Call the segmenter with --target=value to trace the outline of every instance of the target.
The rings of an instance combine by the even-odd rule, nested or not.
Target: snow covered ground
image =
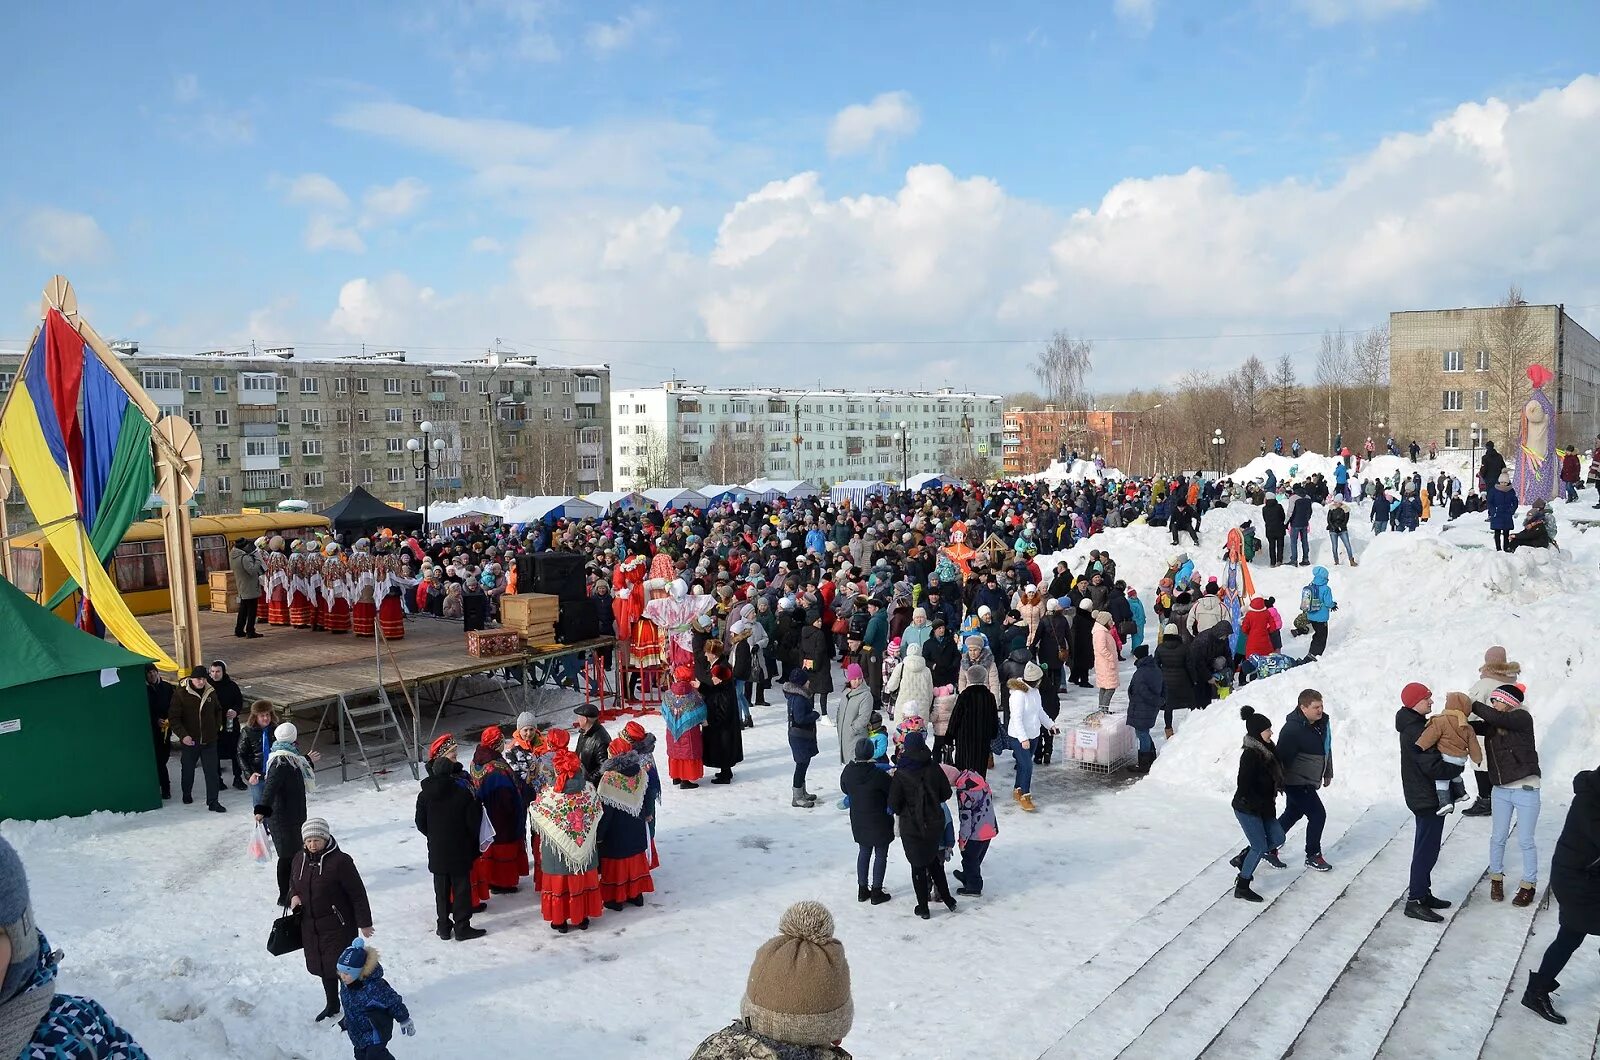
[[[558,937],[538,919],[533,893],[495,898],[478,922],[490,936],[464,945],[435,939],[423,839],[413,828],[414,785],[402,775],[383,791],[328,781],[311,799],[365,876],[388,976],[413,1009],[419,1036],[395,1047],[402,1058],[489,1049],[510,1055],[679,1056],[735,1015],[750,958],[791,900],[816,897],[832,908],[851,963],[858,1015],[847,1045],[858,1057],[975,1055],[1036,1058],[1067,1029],[1052,1009],[1071,1004],[1083,963],[1147,914],[1180,915],[1183,901],[1211,901],[1202,887],[1175,895],[1238,842],[1230,809],[1244,702],[1281,719],[1305,684],[1323,690],[1335,728],[1336,782],[1328,792],[1331,838],[1350,828],[1370,805],[1399,808],[1392,719],[1402,684],[1419,679],[1441,694],[1472,683],[1485,646],[1501,642],[1523,666],[1549,788],[1547,816],[1575,771],[1593,766],[1600,725],[1587,700],[1600,678],[1600,651],[1592,647],[1600,540],[1563,520],[1561,553],[1493,554],[1477,516],[1373,540],[1360,512],[1351,521],[1362,566],[1330,568],[1339,605],[1323,661],[1250,686],[1210,710],[1184,718],[1148,780],[1093,780],[1060,764],[1035,772],[1039,814],[1027,816],[1002,799],[999,834],[985,867],[986,894],[924,924],[912,916],[909,875],[895,850],[887,886],[896,899],[882,908],[856,904],[848,818],[832,807],[839,759],[830,727],[808,785],[830,799],[809,812],[788,806],[790,759],[778,707],[758,708],[758,728],[746,733],[746,761],[730,787],[667,792],[659,814],[662,866],[645,909],[606,914],[587,932]],[[321,995],[297,955],[272,959],[263,946],[272,916],[272,870],[249,863],[244,798],[229,791],[227,817],[176,804],[151,813],[0,826],[28,864],[38,922],[66,956],[60,988],[96,996],[158,1057],[345,1058],[349,1046],[339,1032],[310,1022]],[[1090,547],[1111,549],[1122,575],[1148,601],[1172,551],[1167,531],[1139,526],[1110,531],[1066,553],[1077,567]],[[1185,547],[1206,574],[1216,572],[1225,531],[1256,510],[1237,505],[1205,516],[1201,547]],[[1256,583],[1290,617],[1308,569],[1259,569]],[[1072,689],[1063,720],[1087,713],[1090,694]],[[1313,562],[1328,562],[1326,533],[1313,532]],[[1003,793],[1011,767],[1004,761],[992,776]]]

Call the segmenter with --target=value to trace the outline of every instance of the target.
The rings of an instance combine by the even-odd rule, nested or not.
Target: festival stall
[[[369,537],[385,526],[395,531],[416,531],[422,528],[423,516],[419,513],[393,507],[379,500],[358,485],[345,497],[320,513],[329,519],[332,529],[349,537]]]
[[[711,484],[701,487],[699,491],[706,497],[709,505],[714,506],[731,503],[737,503],[750,495],[750,491],[743,485],[735,483],[728,484]]]
[[[583,499],[602,508],[608,514],[619,511],[624,512],[634,512],[644,509],[648,504],[643,495],[635,491],[597,491],[585,495]]]
[[[672,510],[685,507],[703,509],[709,505],[706,496],[697,491],[684,488],[657,488],[643,491],[642,496],[650,503],[658,506],[663,510]]]
[[[919,492],[925,489],[940,489],[945,485],[947,477],[940,473],[921,473],[910,476],[906,481],[905,488],[914,492]]]
[[[504,511],[504,522],[512,524],[525,524],[535,522],[553,522],[559,519],[599,519],[603,513],[599,505],[575,496],[538,496],[525,499]]]
[[[162,804],[156,779],[143,675],[148,658],[79,630],[38,605],[5,580],[0,580],[0,624],[5,630],[5,666],[0,672],[0,787],[0,820],[36,820],[85,815],[96,811],[131,812],[154,809]],[[63,749],[83,746],[86,738],[93,742],[92,768],[63,770]]]
[[[830,492],[830,500],[836,504],[847,503],[857,508],[869,497],[884,496],[892,492],[894,488],[890,483],[880,480],[844,480],[832,485]]]
[[[745,488],[753,498],[763,500],[769,503],[778,499],[797,500],[818,496],[818,490],[806,480],[776,480],[757,478],[748,483]]]

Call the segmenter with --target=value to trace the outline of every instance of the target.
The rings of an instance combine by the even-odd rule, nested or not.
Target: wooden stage
[[[380,679],[398,705],[405,703],[402,687],[418,696],[418,685],[446,683],[447,689],[458,679],[504,669],[520,687],[520,697],[526,702],[529,690],[528,663],[587,652],[614,643],[609,637],[570,645],[529,646],[520,654],[490,658],[469,656],[460,620],[444,620],[425,615],[407,616],[405,638],[395,641],[270,626],[258,621],[259,640],[234,638],[234,614],[200,611],[200,638],[206,661],[222,659],[242,689],[246,703],[260,699],[271,701],[283,711],[301,713],[342,696],[375,688]],[[169,614],[142,616],[140,622],[169,653],[174,642]],[[441,703],[449,698],[448,690],[441,697],[427,697]]]

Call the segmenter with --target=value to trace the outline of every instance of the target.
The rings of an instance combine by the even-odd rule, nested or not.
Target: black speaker
[[[584,569],[585,558],[582,554],[561,552],[540,552],[533,557],[534,567],[533,592],[556,596],[563,602],[585,600],[587,596]],[[519,571],[519,588],[521,583]]]
[[[515,568],[517,574],[519,593],[532,593],[540,591],[537,587],[538,580],[537,576],[534,556],[529,554],[521,554],[514,558]]]
[[[559,643],[569,644],[596,638],[600,635],[598,615],[594,603],[589,599],[573,600],[562,599],[559,604],[559,613],[556,628],[556,638]]]

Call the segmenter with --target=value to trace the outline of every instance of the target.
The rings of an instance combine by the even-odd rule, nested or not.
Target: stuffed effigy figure
[[[1514,489],[1521,504],[1530,504],[1536,500],[1552,500],[1556,494],[1559,464],[1556,460],[1555,407],[1542,388],[1554,377],[1550,370],[1538,364],[1528,366],[1527,375],[1533,387],[1532,394],[1522,409],[1519,445],[1515,454]]]

